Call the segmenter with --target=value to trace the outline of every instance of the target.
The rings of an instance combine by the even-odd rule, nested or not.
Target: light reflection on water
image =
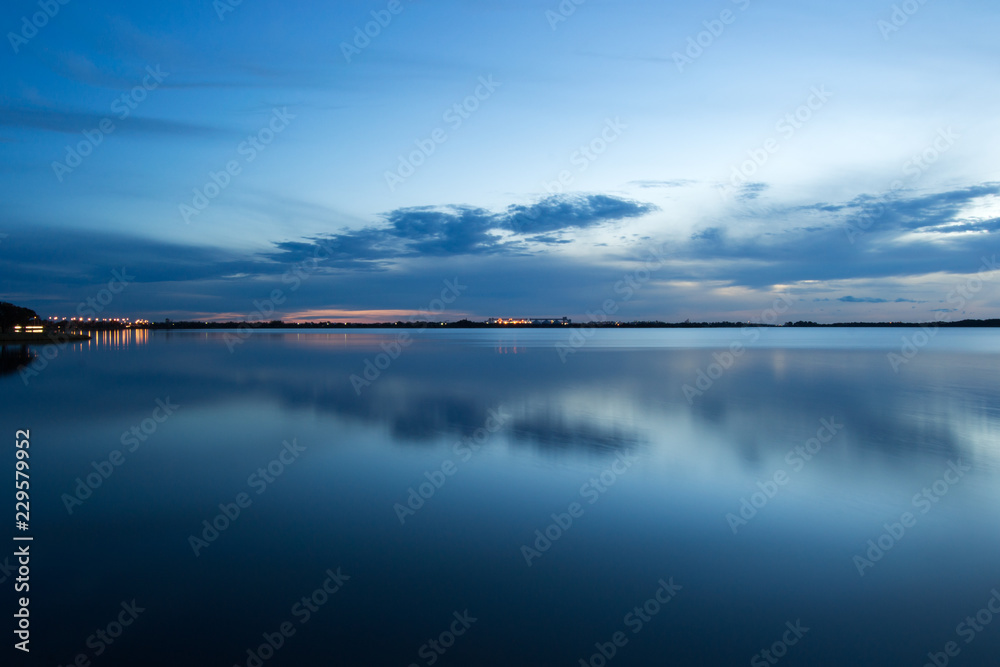
[[[340,567],[354,578],[279,652],[280,665],[327,656],[337,664],[425,664],[416,651],[444,629],[452,612],[468,608],[481,619],[442,659],[441,664],[579,664],[620,629],[630,633],[613,664],[741,665],[780,638],[785,622],[801,618],[811,630],[786,658],[787,664],[920,664],[955,637],[955,624],[984,605],[1000,577],[995,558],[1000,546],[997,338],[990,330],[942,330],[896,374],[886,359],[908,332],[894,329],[763,329],[758,341],[738,330],[597,330],[563,362],[554,347],[571,335],[565,330],[411,330],[412,343],[393,348],[398,331],[307,332],[260,330],[228,349],[223,331],[124,332],[65,347],[25,386],[16,374],[1,378],[4,425],[32,428],[40,549],[39,627],[63,628],[43,650],[53,662],[68,662],[121,599],[143,598],[151,620],[108,652],[110,661],[151,658],[143,647],[162,646],[157,665],[192,657],[221,664],[245,663],[246,649],[288,617],[292,602],[321,584],[324,569]],[[187,539],[293,438],[307,449],[197,558]],[[84,478],[167,398],[180,406],[70,516],[62,496]],[[654,594],[661,576],[684,586],[674,599],[635,636],[622,624],[625,613]],[[860,577],[854,558],[908,510],[917,524]],[[575,500],[585,511],[529,568],[521,550]],[[402,526],[395,507],[448,460],[458,469]],[[690,402],[683,391],[737,340],[748,348]],[[913,500],[958,461],[972,468],[923,514]],[[962,649],[963,664],[990,664],[1000,646],[1000,623]],[[734,534],[728,517],[781,473],[788,479]],[[580,490],[622,455],[636,458],[591,505]],[[793,453],[817,434],[824,419],[844,426],[810,458]],[[495,433],[483,432],[491,414],[506,415]],[[483,443],[465,461],[461,441]]]

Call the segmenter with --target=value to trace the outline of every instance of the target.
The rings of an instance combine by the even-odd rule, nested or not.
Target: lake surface
[[[124,332],[47,350],[28,369],[0,377],[0,425],[11,440],[16,429],[30,429],[32,664],[69,665],[82,653],[93,665],[773,665],[997,665],[1000,638],[1000,333],[989,329],[854,329],[600,330],[586,335],[557,330],[406,330],[331,332]]]

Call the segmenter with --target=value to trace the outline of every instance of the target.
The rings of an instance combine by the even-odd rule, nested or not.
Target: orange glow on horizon
[[[445,319],[461,319],[461,316],[451,313],[442,313],[438,314],[413,310],[352,310],[330,309],[312,309],[304,311],[286,314],[282,319],[287,322],[316,322],[321,321],[363,323],[374,323],[404,321],[441,321]]]

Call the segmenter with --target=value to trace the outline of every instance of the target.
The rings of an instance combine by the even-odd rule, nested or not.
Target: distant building
[[[24,324],[15,324],[13,328],[14,333],[40,334],[45,332],[45,324],[37,317],[32,317]]]
[[[560,318],[489,318],[486,324],[493,325],[567,325],[571,324],[571,320],[565,317]]]

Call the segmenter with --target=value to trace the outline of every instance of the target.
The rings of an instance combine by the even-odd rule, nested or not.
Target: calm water
[[[1000,582],[1000,337],[993,330],[940,330],[894,371],[889,359],[916,330],[801,330],[734,330],[598,331],[562,359],[555,345],[570,343],[567,330],[411,332],[413,342],[396,350],[391,330],[344,333],[258,332],[237,344],[220,332],[131,333],[60,348],[53,360],[36,359],[26,383],[17,372],[0,377],[0,423],[9,440],[19,428],[31,429],[32,664],[67,665],[81,653],[95,665],[769,665],[927,665],[996,666],[1000,643]]]

